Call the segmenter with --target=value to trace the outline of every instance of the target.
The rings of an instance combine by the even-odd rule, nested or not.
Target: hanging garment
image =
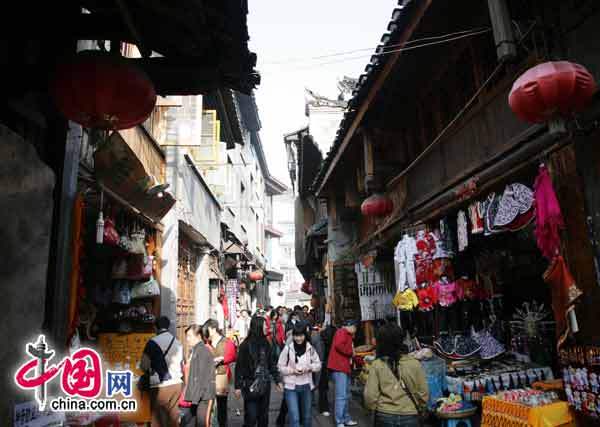
[[[436,251],[433,257],[434,259],[441,258],[452,258],[454,255],[454,243],[452,239],[452,235],[447,218],[443,218],[439,224],[439,236],[436,242]]]
[[[516,219],[518,215],[524,214],[531,210],[533,206],[533,192],[529,188],[522,184],[518,183],[507,185],[500,200],[497,213],[494,219],[494,227],[505,227]]]
[[[355,264],[355,271],[357,275],[359,303],[361,310],[361,320],[365,321],[370,320],[380,320],[389,317],[394,317],[396,313],[392,303],[394,292],[394,282],[392,276],[391,270],[380,264],[374,264],[367,267],[359,262]]]
[[[497,233],[502,230],[494,226],[495,219],[498,211],[501,199],[501,196],[495,193],[491,193],[483,203],[482,207],[484,210],[484,235],[488,236]]]
[[[468,227],[466,214],[463,210],[459,210],[457,217],[457,230],[458,248],[459,252],[463,251],[467,248],[468,244]]]
[[[419,284],[426,282],[431,282],[433,278],[433,256],[436,251],[436,243],[434,235],[422,230],[418,232],[416,244],[418,254],[415,257],[416,281]]]
[[[574,310],[575,303],[582,294],[581,290],[577,287],[575,281],[562,256],[558,256],[553,259],[543,276],[544,281],[551,286],[552,294],[552,305],[557,328],[558,341],[557,348],[562,345],[570,332],[568,317],[570,311]]]
[[[429,311],[433,310],[434,306],[437,302],[437,298],[436,293],[434,288],[430,286],[426,286],[418,289],[416,292],[419,301],[418,305],[419,311]]]
[[[417,254],[416,240],[405,234],[401,241],[397,244],[394,255],[395,274],[397,290],[403,291],[407,288],[415,289],[417,284],[415,265],[415,257]]]
[[[564,229],[564,223],[559,203],[553,188],[551,179],[548,171],[545,166],[540,166],[539,173],[534,183],[535,201],[536,223],[535,233],[538,247],[545,258],[551,259],[558,254],[560,246],[560,241],[559,230]]]
[[[460,293],[463,299],[472,300],[480,300],[485,298],[485,293],[480,284],[473,280],[468,279],[463,277],[455,281],[457,288],[460,288]]]
[[[472,225],[471,234],[482,234],[484,231],[484,224],[483,217],[480,210],[480,206],[479,202],[474,202],[469,206],[468,210],[470,219]]]
[[[412,289],[407,289],[402,292],[397,292],[392,302],[398,309],[405,311],[412,311],[416,307],[417,307],[419,303],[419,299],[415,293]]]
[[[440,306],[445,307],[451,306],[453,304],[457,301],[456,286],[455,282],[449,282],[437,281],[433,286],[435,290],[438,303]]]
[[[432,261],[432,269],[431,276],[429,281],[432,282],[438,281],[442,276],[446,276],[450,279],[454,279],[454,271],[451,258],[437,258]]]

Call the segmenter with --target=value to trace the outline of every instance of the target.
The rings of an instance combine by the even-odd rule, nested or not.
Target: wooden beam
[[[374,153],[373,140],[369,131],[364,130],[361,134],[363,141],[363,157],[365,174],[364,179],[364,186],[367,191],[373,190],[373,188],[375,177]]]
[[[371,87],[365,100],[359,108],[348,131],[345,135],[339,148],[327,170],[323,179],[316,193],[317,196],[321,194],[325,186],[333,171],[336,167],[368,109],[390,74],[401,54],[401,49],[397,49],[391,56],[386,63],[383,69],[379,74],[375,82]],[[398,40],[397,47],[400,48],[409,40],[425,12],[431,4],[432,0],[423,0],[419,6],[413,18],[407,28]]]

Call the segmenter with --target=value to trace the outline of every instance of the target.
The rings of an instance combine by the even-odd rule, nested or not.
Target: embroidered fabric
[[[458,248],[459,252],[463,252],[468,246],[468,229],[466,213],[462,210],[459,210],[457,217],[457,228]]]
[[[485,212],[484,217],[484,235],[488,236],[499,232],[500,230],[494,226],[495,219],[500,205],[501,196],[495,193],[491,193],[483,203],[483,208]]]
[[[417,284],[415,264],[415,257],[417,254],[417,247],[415,239],[407,235],[405,235],[395,248],[394,259],[396,284],[398,290],[402,291],[408,288],[415,289]]]
[[[499,204],[497,214],[494,219],[494,227],[505,227],[516,219],[518,215],[527,213],[533,207],[533,191],[523,184],[517,183],[507,185],[505,189]]]

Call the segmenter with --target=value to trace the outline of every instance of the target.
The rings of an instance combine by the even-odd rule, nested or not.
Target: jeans
[[[350,384],[351,380],[349,375],[343,372],[333,371],[332,375],[335,385],[335,419],[336,425],[348,423],[351,419],[348,410],[348,403],[350,395]]]
[[[312,395],[310,384],[306,384],[304,385],[298,385],[294,390],[288,389],[285,390],[285,397],[290,417],[290,427],[300,427],[301,412],[302,414],[303,427],[311,427],[311,423],[312,419],[311,415]]]
[[[200,425],[204,426],[207,418],[210,420],[212,411],[213,411],[215,405],[215,401],[202,401],[197,404],[193,405],[188,408],[180,408],[181,419],[180,420],[180,427],[196,427]],[[201,420],[199,424],[198,420]]]
[[[244,427],[268,427],[269,419],[269,410],[271,389],[269,385],[264,395],[258,398],[248,398],[244,395]]]
[[[418,427],[419,425],[418,417],[413,415],[395,415],[385,414],[378,412],[375,415],[375,427]]]

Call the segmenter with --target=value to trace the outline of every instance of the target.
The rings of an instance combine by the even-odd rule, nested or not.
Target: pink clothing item
[[[564,222],[558,201],[555,194],[550,176],[545,166],[540,166],[539,173],[534,183],[536,223],[535,230],[537,244],[544,257],[551,259],[559,253],[560,245],[560,239],[559,230],[564,229]]]
[[[440,306],[447,307],[453,304],[457,301],[458,297],[457,292],[457,287],[455,282],[450,282],[446,283],[439,281],[433,285],[435,289],[438,302]]]
[[[293,342],[284,347],[280,355],[278,362],[278,368],[282,376],[284,384],[284,388],[293,390],[298,385],[304,385],[309,384],[312,391],[315,387],[312,373],[321,371],[321,362],[317,353],[313,346],[307,342],[305,353],[296,361],[296,357]],[[301,369],[305,372],[301,374],[296,374],[298,369]]]

